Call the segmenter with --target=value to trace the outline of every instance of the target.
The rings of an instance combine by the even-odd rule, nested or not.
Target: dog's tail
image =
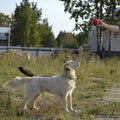
[[[17,77],[13,78],[12,80],[10,80],[7,82],[3,84],[3,88],[14,89],[18,88],[18,87],[22,86],[27,83],[30,83],[28,82],[32,81],[33,78],[31,77]]]
[[[36,75],[31,72],[32,71],[27,70],[22,67],[18,67],[18,68],[20,71],[22,73],[27,76],[31,77],[36,76]]]

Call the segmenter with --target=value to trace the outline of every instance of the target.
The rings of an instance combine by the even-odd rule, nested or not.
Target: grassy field
[[[23,103],[22,105],[25,95],[24,87],[20,89],[15,92],[11,92],[2,88],[3,83],[17,76],[25,76],[19,72],[17,68],[17,67],[22,66],[34,72],[35,74],[40,75],[50,76],[60,74],[64,60],[75,59],[76,59],[76,56],[73,55],[69,53],[65,53],[61,52],[55,58],[47,57],[41,57],[33,58],[29,60],[25,57],[18,57],[13,53],[5,54],[0,57],[0,120],[27,120],[31,118],[31,119],[38,120],[101,120],[105,119],[106,120],[111,118],[115,118],[119,120],[120,118],[118,118],[120,114],[120,99],[119,95],[117,101],[114,97],[114,94],[112,97],[108,92],[113,88],[113,84],[115,86],[118,86],[114,89],[118,91],[117,87],[120,86],[120,63],[119,58],[116,57],[112,58],[108,58],[104,60],[101,60],[96,56],[85,54],[81,54],[77,57],[81,61],[81,65],[77,72],[78,79],[76,81],[76,86],[77,86],[73,93],[73,104],[74,108],[80,110],[76,113],[67,114],[65,114],[61,105],[61,102],[59,98],[55,96],[48,96],[47,94],[43,94],[41,98],[39,103],[40,109],[38,110],[29,110],[29,113],[26,113],[23,109]],[[108,99],[104,99],[107,97]]]

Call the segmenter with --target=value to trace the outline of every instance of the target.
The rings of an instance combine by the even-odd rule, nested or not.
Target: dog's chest
[[[63,82],[61,83],[63,84],[59,84],[59,88],[58,92],[61,97],[62,97],[70,91],[75,89],[75,81],[71,80],[67,80]]]
[[[68,80],[68,85],[70,89],[74,89],[75,87],[75,81],[74,80],[70,80],[69,82]]]
[[[75,86],[75,82],[76,81],[72,80],[70,82],[69,80],[69,85],[74,88]]]

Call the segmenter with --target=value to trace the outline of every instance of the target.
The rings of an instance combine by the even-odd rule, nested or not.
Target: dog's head
[[[63,66],[64,70],[63,69],[64,73],[62,74],[66,75],[69,79],[71,79],[75,80],[77,78],[76,73],[76,71],[80,65],[80,62],[78,61],[69,60],[65,62]]]

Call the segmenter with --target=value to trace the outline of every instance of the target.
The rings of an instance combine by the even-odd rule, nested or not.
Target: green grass
[[[120,85],[120,65],[119,58],[115,57],[104,60],[100,60],[99,58],[95,56],[85,55],[78,55],[80,56],[76,59],[80,59],[81,65],[77,72],[78,79],[76,81],[76,88],[73,94],[73,106],[77,109],[82,111],[80,112],[68,114],[64,113],[63,109],[61,106],[61,102],[59,98],[55,96],[54,97],[46,95],[47,94],[42,95],[41,99],[40,100],[40,109],[38,110],[31,110],[30,109],[29,114],[24,111],[23,110],[23,105],[22,103],[25,96],[24,87],[19,90],[15,92],[11,92],[6,90],[2,88],[3,83],[17,76],[25,76],[19,72],[17,68],[19,66],[24,66],[25,68],[30,70],[34,72],[35,74],[49,76],[56,75],[61,73],[62,67],[64,60],[73,59],[77,58],[76,57],[69,53],[67,53],[61,52],[54,59],[50,57],[36,57],[29,60],[25,57],[21,57],[17,58],[14,54],[15,53],[5,54],[0,57],[0,119],[3,120],[28,120],[29,116],[35,115],[35,120],[46,120],[50,119],[50,120],[54,119],[59,120],[97,120],[97,116],[103,116],[107,118],[120,115],[120,102],[110,101],[112,102],[105,102],[102,100],[105,95],[106,97],[106,93],[108,89],[110,89],[113,84],[117,84]]]

